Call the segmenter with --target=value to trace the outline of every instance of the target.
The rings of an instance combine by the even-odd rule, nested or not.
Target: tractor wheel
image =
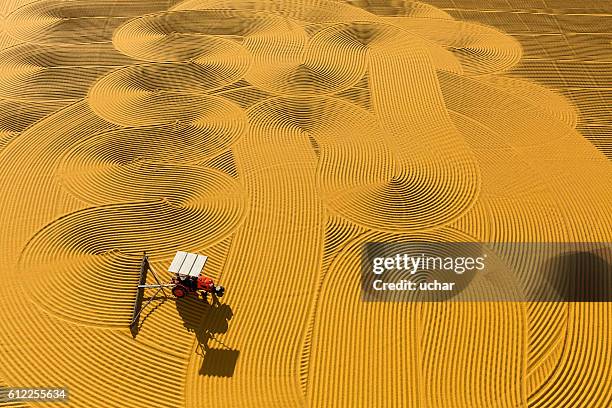
[[[223,286],[216,286],[215,288],[215,292],[216,296],[221,297],[224,295],[225,290]]]
[[[186,296],[187,292],[186,288],[182,285],[176,285],[172,290],[172,294],[177,298],[182,298]]]

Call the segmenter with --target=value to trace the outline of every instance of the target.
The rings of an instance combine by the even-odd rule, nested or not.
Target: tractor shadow
[[[546,267],[548,281],[556,291],[559,300],[565,302],[612,302],[612,250],[608,248],[602,248],[590,251],[578,251],[566,253],[549,260]]]
[[[221,303],[214,296],[210,303],[204,300],[187,297],[176,300],[176,307],[186,329],[190,332],[195,333],[199,348],[203,355],[203,362],[199,374],[208,376],[227,377],[233,376],[239,355],[239,350],[232,349],[221,342],[216,336],[227,332],[229,328],[229,322],[233,316],[233,311],[229,305]],[[215,347],[210,345],[215,343]]]

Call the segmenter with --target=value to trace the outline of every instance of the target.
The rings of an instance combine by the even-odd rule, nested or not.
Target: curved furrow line
[[[162,14],[154,21],[141,21],[135,20],[118,31],[115,42],[120,48],[125,38],[136,36],[134,32],[155,32],[157,35],[141,35],[142,38],[158,41],[166,41],[167,35],[173,35],[172,39],[222,32],[225,36],[242,39],[242,45],[251,54],[252,62],[245,78],[253,84],[267,91],[278,94],[311,94],[332,93],[349,87],[362,77],[365,69],[363,58],[358,57],[359,49],[336,42],[320,41],[316,37],[308,44],[308,37],[301,27],[273,14],[239,12],[232,10],[192,10]],[[190,52],[194,55],[206,46],[189,41],[196,49]],[[172,50],[183,49],[179,46],[171,46]],[[148,43],[143,47],[155,47]],[[174,34],[167,34],[170,30]],[[163,24],[164,28],[158,28]]]
[[[502,80],[490,80],[488,76],[482,79],[459,76],[448,72],[439,72],[438,76],[441,90],[448,108],[455,112],[477,121],[488,128],[498,132],[499,138],[509,146],[515,148],[532,147],[553,142],[558,142],[569,134],[574,134],[574,130],[560,119],[560,117],[538,103],[536,98],[514,88],[497,86]],[[532,120],[513,120],[513,116],[507,115],[507,111],[524,118],[532,118]],[[474,98],[462,98],[466,91],[473,94]],[[538,89],[532,83],[531,89]]]
[[[402,212],[387,203],[388,195],[375,194],[387,186],[393,186],[396,175],[397,164],[393,156],[392,147],[386,144],[385,135],[376,122],[376,118],[371,114],[353,105],[338,99],[322,97],[316,98],[290,98],[282,97],[265,101],[253,107],[252,117],[261,122],[269,121],[269,126],[279,126],[302,135],[310,140],[313,153],[320,156],[317,173],[317,183],[319,187],[322,201],[333,213],[351,220],[359,225],[374,229],[395,229],[398,217]],[[402,204],[408,202],[408,197],[400,197]],[[369,134],[368,139],[360,136],[364,134]]]
[[[237,9],[252,12],[261,12],[274,14],[302,23],[332,23],[359,20],[369,20],[376,17],[363,9],[346,4],[342,2],[331,0],[319,0],[297,1],[292,0],[279,2],[274,0],[185,0],[172,8],[172,10],[216,10],[214,9],[227,10]]]
[[[249,111],[250,134],[238,142],[233,149],[239,173],[244,180],[250,199],[248,217],[235,236],[223,272],[223,282],[233,290],[225,295],[224,301],[231,305],[234,314],[231,323],[231,330],[217,337],[222,343],[239,349],[240,355],[231,381],[216,377],[198,377],[193,371],[189,373],[188,395],[197,395],[212,387],[219,393],[225,395],[224,403],[230,406],[245,404],[255,406],[303,406],[304,397],[299,386],[300,351],[307,323],[305,319],[312,307],[312,296],[319,271],[324,230],[324,219],[315,184],[316,158],[308,138],[295,130],[275,124],[274,117],[256,116],[259,110],[253,109]],[[305,242],[311,243],[309,251],[301,245]],[[197,405],[199,400],[193,400],[191,404]],[[192,370],[198,367],[192,363]]]
[[[24,101],[5,99],[0,99],[0,132],[14,133],[16,134],[20,133],[38,121],[67,106],[70,102],[62,101]]]
[[[345,90],[353,86],[364,76],[366,67],[365,60],[365,48],[359,43],[348,38],[336,38],[318,33],[309,39],[304,31],[292,41],[288,41],[288,35],[280,32],[270,36],[261,36],[247,39],[245,46],[251,53],[254,59],[251,68],[245,77],[250,83],[272,93],[286,95],[313,95],[330,94]]]
[[[88,167],[126,166],[132,164],[153,164],[168,165],[173,164],[182,165],[199,164],[226,152],[239,134],[233,133],[225,135],[221,132],[204,134],[190,127],[176,124],[151,127],[122,128],[108,132],[100,133],[73,145],[63,156],[58,168],[58,175],[82,171]]]
[[[228,150],[220,154],[211,158],[205,160],[197,164],[202,166],[218,170],[236,179],[240,178],[239,177],[236,167],[234,156],[231,150]]]
[[[0,151],[15,137],[19,134],[18,132],[2,131],[0,131]]]
[[[113,202],[140,201],[167,199],[174,203],[187,202],[194,196],[212,197],[216,194],[223,194],[229,197],[237,197],[241,196],[240,190],[222,171],[232,171],[233,167],[232,163],[219,162],[220,171],[189,163],[201,161],[218,151],[227,148],[227,140],[209,139],[187,127],[163,126],[158,128],[128,128],[97,135],[76,145],[64,155],[55,175],[65,188],[84,202],[101,205]]]
[[[369,90],[367,88],[363,88],[356,86],[342,91],[341,91],[334,95],[336,97],[347,101],[354,105],[371,113],[373,110],[371,103]]]
[[[64,46],[24,44],[3,50],[0,54],[0,96],[9,99],[32,101],[58,101],[79,99],[85,96],[89,87],[100,77],[118,67],[134,63],[135,61],[120,54],[108,44],[89,44]]]
[[[12,9],[16,5],[10,4],[3,4],[0,9],[0,50],[6,49],[16,45],[23,42],[8,34],[6,27],[6,16]]]
[[[487,241],[550,241],[554,242],[610,240],[605,227],[610,221],[603,208],[607,206],[601,183],[592,187],[577,177],[582,172],[570,172],[558,166],[578,162],[583,169],[587,166],[597,173],[594,163],[600,163],[597,152],[585,145],[579,138],[571,137],[573,121],[571,117],[542,109],[537,97],[508,86],[509,81],[487,79],[478,82],[455,79],[448,81],[440,77],[448,107],[460,113],[454,119],[464,134],[474,135],[473,127],[481,127],[480,133],[488,136],[488,145],[505,144],[516,159],[504,159],[499,153],[509,154],[498,148],[482,148],[480,162],[487,156],[500,162],[489,167],[482,167],[483,173],[491,176],[491,180],[516,180],[516,170],[504,176],[495,176],[503,166],[515,166],[520,161],[520,167],[538,173],[520,178],[521,182],[538,180],[549,192],[508,190],[503,201],[499,199],[506,183],[498,184],[491,199],[486,199],[491,191],[490,183],[483,182],[483,192],[480,206],[489,208],[487,213],[467,218],[458,225]],[[530,314],[529,351],[527,363],[527,388],[530,406],[580,405],[584,403],[560,398],[567,385],[560,387],[552,380],[563,378],[563,382],[578,378],[568,374],[567,370],[576,371],[578,362],[566,362],[565,372],[558,374],[569,347],[565,338],[572,332],[563,311],[547,303],[542,311]],[[606,377],[604,368],[585,375],[580,389],[588,389]],[[583,356],[598,343],[585,341],[581,349],[572,346],[571,353],[576,356]],[[473,224],[486,215],[498,221],[488,223],[487,232]],[[589,191],[587,195],[591,197],[588,203],[565,198],[585,193],[585,185]],[[484,103],[468,103],[458,94],[468,92]],[[597,316],[589,314],[587,320],[600,321]],[[522,121],[507,121],[511,117],[523,117]],[[500,215],[507,220],[499,227]],[[505,203],[514,203],[512,211]],[[576,155],[570,160],[570,149]],[[544,204],[543,199],[549,197],[548,204]],[[477,142],[486,137],[478,137]],[[599,392],[604,399],[606,394]]]
[[[133,126],[140,127],[168,125],[173,124],[190,128],[189,132],[200,133],[199,137],[226,138],[231,139],[238,138],[243,134],[246,128],[246,119],[241,108],[225,99],[202,93],[187,93],[180,89],[176,91],[153,90],[140,87],[123,76],[123,70],[119,70],[103,78],[92,86],[88,94],[87,100],[92,109],[101,117],[116,124],[129,127]]]
[[[532,224],[527,228],[539,228],[548,229],[552,226],[565,225],[569,235],[562,242],[569,240],[575,242],[587,241],[607,242],[612,225],[612,216],[609,211],[610,200],[608,192],[612,187],[612,181],[607,175],[612,167],[608,160],[587,141],[576,134],[575,130],[570,127],[545,110],[514,93],[505,92],[482,81],[461,77],[446,73],[439,73],[440,81],[447,106],[454,111],[469,118],[490,130],[489,134],[511,147],[527,166],[537,171],[540,179],[546,180],[554,202],[555,211],[560,220],[552,224],[546,224],[546,228],[540,224]],[[589,197],[588,203],[580,200],[568,200],[567,197],[574,197],[578,195]],[[543,202],[539,197],[533,196],[533,206],[542,206]],[[600,175],[598,183],[588,182],[594,175]],[[475,98],[469,99],[461,97],[468,91]],[[511,120],[519,116],[524,120]]]
[[[175,389],[183,386],[181,379],[176,377],[172,373],[183,369],[188,361],[151,353],[150,349],[137,346],[129,336],[116,336],[112,331],[96,330],[59,321],[40,310],[33,315],[30,308],[21,308],[9,305],[11,324],[18,324],[25,319],[39,329],[30,336],[21,337],[19,345],[11,342],[11,350],[15,347],[36,347],[36,353],[7,353],[5,363],[22,374],[18,377],[10,376],[22,384],[70,384],[70,403],[79,406],[101,406],[121,408],[128,399],[133,407],[145,407],[155,403],[160,403],[166,406],[173,406],[177,399]],[[150,370],[156,370],[165,380],[165,384],[170,389],[158,389],[154,392],[141,386]],[[109,375],[123,380],[113,386],[113,393],[103,395],[98,391],[106,386]],[[136,371],[131,368],[136,365],[142,367],[143,371]],[[43,379],[39,373],[46,373]]]
[[[68,105],[70,101],[28,101],[18,100],[0,99],[0,150],[5,147],[8,143],[19,135],[23,131],[38,121],[60,109]]]
[[[321,266],[321,271],[317,285],[317,290],[314,296],[315,306],[312,310],[308,318],[308,323],[301,353],[300,371],[299,371],[301,391],[306,395],[308,391],[309,381],[310,358],[312,347],[312,340],[315,322],[318,316],[318,302],[321,292],[321,288],[323,284],[330,265],[338,254],[342,250],[343,246],[348,244],[358,236],[364,233],[367,230],[338,216],[328,216],[325,238],[325,242],[323,246],[323,256]]]
[[[103,120],[93,113],[84,102],[77,102],[33,125],[22,133],[0,152],[0,159],[5,177],[3,185],[7,190],[4,197],[8,201],[16,200],[20,203],[18,207],[3,213],[3,224],[7,224],[15,215],[14,210],[28,215],[28,223],[14,225],[12,245],[23,243],[41,227],[51,220],[69,211],[84,207],[82,203],[75,203],[75,199],[65,200],[72,197],[67,194],[53,181],[46,180],[54,175],[63,155],[73,145],[79,143],[92,135],[116,129],[116,126]],[[40,201],[29,199],[40,193],[39,183],[46,181],[49,185],[44,196],[49,206],[41,205]],[[33,172],[13,172],[13,168],[22,168]],[[49,128],[55,129],[52,133],[47,132]]]
[[[274,95],[260,88],[249,85],[248,82],[244,81],[244,86],[237,88],[223,90],[215,93],[215,94],[223,97],[235,103],[244,109],[248,109],[254,105],[259,103],[274,96]]]
[[[524,335],[505,310],[485,304],[445,305],[431,305],[405,302],[365,303],[360,301],[360,253],[363,242],[388,242],[416,239],[457,241],[466,239],[466,235],[450,230],[439,230],[434,233],[417,233],[410,235],[398,235],[367,233],[352,242],[335,260],[326,276],[318,302],[318,315],[316,320],[310,359],[309,403],[314,406],[375,404],[391,392],[395,401],[407,405],[422,404],[436,406],[436,398],[443,400],[447,406],[487,406],[486,402],[478,405],[478,397],[490,398],[489,402],[507,399],[504,393],[520,374],[520,364],[487,363],[481,354],[475,355],[470,347],[480,348],[450,335],[449,326],[455,324],[459,332],[467,325],[453,319],[444,320],[439,313],[458,314],[472,322],[482,322],[483,328],[505,330],[505,337],[515,338]],[[489,371],[495,366],[500,375],[489,375],[491,392],[470,395],[466,384],[472,382],[472,390],[480,390],[482,378],[470,375],[477,365],[481,371]],[[440,371],[440,350],[447,351],[457,367],[456,371]],[[510,362],[516,352],[512,349],[517,343],[510,341],[494,345],[505,349]],[[467,342],[482,339],[487,347],[486,337],[472,334]],[[514,376],[505,376],[506,367],[513,367]],[[368,386],[365,382],[376,381],[377,387]],[[436,342],[445,341],[445,347],[436,347]],[[441,387],[449,387],[449,391],[434,390]],[[487,307],[491,314],[489,319],[485,319]],[[499,354],[493,353],[489,358],[495,360]],[[343,314],[343,310],[352,310],[350,315]],[[515,308],[514,314],[521,313],[521,308]],[[323,378],[316,373],[329,373]],[[461,401],[471,401],[467,405]]]
[[[529,320],[529,354],[527,364],[528,370],[526,374],[529,381],[534,377],[533,383],[539,385],[543,375],[549,375],[554,367],[550,367],[559,359],[562,349],[568,321],[568,305],[544,302],[542,303],[530,303],[527,308]],[[528,391],[529,394],[533,389]]]
[[[113,326],[125,326],[131,314],[134,296],[134,288],[138,280],[138,259],[143,250],[149,252],[151,259],[170,259],[177,247],[183,248],[192,247],[201,248],[223,239],[236,228],[242,218],[244,196],[235,192],[228,192],[226,186],[220,185],[221,191],[212,184],[206,191],[185,198],[184,204],[165,202],[129,205],[121,204],[95,208],[68,215],[45,228],[31,241],[23,252],[20,266],[35,283],[29,287],[28,293],[35,303],[57,315],[70,320],[92,325]],[[141,230],[148,230],[148,236],[142,236]],[[229,177],[225,176],[223,180],[226,184]]]
[[[348,31],[369,46],[369,84],[375,113],[386,134],[387,144],[393,147],[396,160],[401,163],[394,182],[388,188],[375,193],[387,196],[387,202],[392,206],[407,202],[406,197],[410,197],[409,204],[399,205],[404,212],[396,218],[397,228],[416,229],[444,225],[468,210],[477,197],[480,181],[479,171],[471,152],[449,117],[438,85],[438,81],[427,52],[402,31],[386,25],[362,23],[339,28]],[[426,106],[410,102],[412,97],[428,102]]]
[[[423,305],[423,319],[425,327],[422,338],[424,353],[424,376],[429,380],[425,389],[429,406],[462,407],[470,406],[483,407],[514,407],[521,404],[525,390],[521,386],[524,369],[524,357],[526,353],[526,345],[523,340],[527,334],[524,307],[521,303],[460,303],[452,305],[446,304],[429,303]],[[440,365],[440,359],[446,363]]]
[[[603,317],[609,313],[609,305],[605,303],[575,303],[569,306],[568,332],[567,331],[562,354],[551,376],[543,383],[539,389],[529,395],[528,404],[533,407],[564,406],[607,406],[612,400],[612,396],[606,390],[612,370],[612,364],[609,359],[602,359],[601,354],[609,351],[609,345],[611,329],[609,320]],[[595,321],[600,323],[596,325],[584,323],[584,316],[588,314]]]
[[[408,35],[412,37],[411,42],[419,43],[419,47],[425,49],[430,56],[430,61],[436,70],[447,71],[460,75],[464,75],[464,65],[459,57],[454,53],[450,47],[437,39],[425,36],[417,30],[410,30],[415,18],[407,17],[385,17],[380,19],[380,23],[387,24],[405,32]]]
[[[109,42],[113,32],[118,26],[131,18],[150,13],[165,10],[177,3],[179,0],[76,0],[67,2],[62,0],[43,0],[24,5],[11,13],[6,20],[7,31],[13,36],[25,42],[47,44],[76,44]]]
[[[141,163],[135,166],[124,166],[100,171],[96,168],[91,171],[80,173],[75,173],[62,179],[62,184],[77,197],[85,202],[99,205],[129,201],[140,201],[163,200],[172,206],[194,204],[208,200],[216,200],[222,197],[240,203],[244,198],[244,193],[232,183],[228,181],[228,176],[217,170],[207,169],[200,166],[188,166],[174,165]]]
[[[238,65],[234,66],[224,66],[222,62],[212,60],[203,62],[190,61],[186,62],[144,64],[126,67],[106,76],[103,80],[106,87],[124,87],[131,92],[138,94],[166,93],[171,94],[205,94],[209,92],[235,82],[245,73],[247,67]],[[91,97],[95,98],[99,95],[95,94]]]
[[[399,19],[406,17],[411,18],[426,18],[435,19],[452,20],[452,17],[446,12],[438,8],[423,2],[406,0],[395,1],[391,2],[387,0],[346,0],[346,3],[370,12],[378,16],[382,16],[391,17]]]
[[[489,75],[478,78],[482,81],[500,88],[504,91],[518,95],[520,98],[528,100],[531,104],[539,107],[547,111],[556,119],[561,121],[571,128],[575,128],[578,121],[578,110],[562,95],[525,80],[505,76],[493,75]]]
[[[453,224],[458,228],[478,237],[482,242],[563,242],[570,238],[567,222],[559,205],[555,190],[550,185],[550,180],[539,173],[537,169],[507,144],[507,138],[471,118],[455,113],[450,113],[457,128],[465,137],[475,155],[481,170],[482,180],[480,198],[474,209]]]
[[[100,306],[99,303],[93,307],[83,307],[82,302],[86,304],[91,303],[91,299],[102,294],[104,299],[108,298],[109,291],[106,290],[104,294],[91,292],[92,288],[98,289],[102,291],[106,289],[110,289],[110,293],[114,293],[110,297],[110,302],[116,305],[118,301],[125,298],[126,292],[116,291],[118,280],[120,286],[126,287],[126,278],[137,273],[135,268],[127,270],[129,265],[133,263],[135,267],[137,258],[133,257],[131,263],[127,260],[119,261],[114,265],[106,265],[106,270],[100,262],[89,263],[90,267],[75,271],[74,275],[62,275],[62,273],[70,273],[70,268],[61,269],[57,276],[52,276],[52,274],[42,274],[43,278],[41,283],[50,283],[50,287],[46,288],[36,288],[41,290],[35,292],[37,304],[49,305],[52,300],[46,297],[51,293],[59,288],[65,289],[68,285],[68,291],[75,288],[70,286],[71,281],[70,277],[78,276],[82,279],[91,281],[92,286],[87,286],[80,296],[83,296],[89,300],[83,301],[83,299],[76,298],[70,296],[61,298],[62,302],[72,301],[72,306],[79,319],[90,317],[94,319],[99,319],[100,315],[91,316],[91,311]],[[27,132],[28,138],[25,137],[11,147],[11,154],[18,152],[20,148],[30,144],[28,152],[29,157],[48,157],[44,164],[37,166],[45,175],[45,166],[47,167],[46,174],[56,173],[55,167],[59,164],[62,157],[66,157],[66,147],[72,145],[88,144],[79,133],[72,129],[77,129],[81,132],[92,134],[106,134],[100,132],[104,126],[111,128],[113,126],[96,118],[96,116],[90,117],[87,115],[88,110],[80,105],[75,105],[75,109],[70,109],[74,113],[78,113],[87,124],[85,127],[79,120],[73,120],[70,116],[70,110],[65,114],[53,116],[47,121],[46,125],[56,126],[58,130],[54,136],[57,138],[37,139],[31,136],[36,136],[38,131],[36,127]],[[134,356],[134,352],[127,348],[118,345],[133,355],[128,358],[122,355],[108,356],[104,357],[111,364],[104,364],[97,360],[91,362],[91,367],[98,367],[98,370],[104,373],[110,370],[117,370],[117,364],[124,366],[127,362],[128,378],[137,373],[131,370],[129,361],[149,361],[148,365],[152,367],[165,364],[162,362],[151,362],[151,358],[146,356],[146,354]],[[121,406],[123,401],[129,400],[133,401],[134,406],[138,406],[141,402],[146,405],[150,405],[155,399],[154,395],[159,393],[156,387],[152,387],[152,392],[146,391],[142,396],[136,396],[126,392],[135,386],[134,382],[126,381],[125,386],[121,386],[116,398],[113,398],[105,403],[105,406]],[[167,327],[175,325],[177,320],[180,319],[180,313],[176,314],[176,308],[170,308],[165,305],[157,309],[148,320],[149,327],[154,327],[152,323],[156,319],[161,322],[156,326],[158,330]],[[184,358],[184,352],[178,351],[184,347],[184,350],[190,350],[193,339],[193,333],[182,334],[178,337],[169,336],[168,347],[162,347],[163,352],[172,354],[180,358]],[[78,398],[70,400],[80,405],[93,403],[95,405],[100,405],[93,402],[99,400],[99,396],[93,395],[82,387],[77,385],[70,388],[76,393],[80,393]],[[83,375],[83,371],[75,366],[66,365],[67,369],[71,370],[75,375],[62,381],[57,379],[58,383],[65,383],[74,384],[81,382],[77,379],[80,372],[80,378],[84,379],[89,378],[87,374]],[[116,344],[115,340],[107,338],[100,338],[96,339],[86,340],[90,346],[97,343],[102,344]],[[40,324],[36,327],[42,328],[51,323],[55,325],[67,320],[54,318],[47,319],[46,324]],[[177,400],[171,397],[164,397],[162,392],[161,397],[162,404],[167,405],[173,405]],[[199,205],[196,199],[196,203],[187,201],[185,204],[195,208],[196,213],[202,211],[197,209]],[[88,229],[81,226],[76,230],[79,237],[83,232],[87,233]],[[230,200],[236,196],[229,191],[218,191],[219,194],[229,194]],[[77,350],[72,350],[78,362],[82,351]],[[121,315],[121,311],[112,311],[111,318],[116,318]],[[59,302],[50,306],[54,308],[66,309]],[[175,368],[169,368],[168,371],[175,373],[183,370],[179,367]],[[156,335],[156,340],[149,339],[150,344],[155,344],[160,339],[159,335]],[[69,264],[76,259],[68,256],[64,260]],[[129,297],[133,299],[133,284],[129,291]],[[154,214],[154,211],[146,210],[142,214]],[[216,211],[214,207],[212,210],[207,210],[200,216],[207,216],[205,212]],[[145,377],[139,374],[139,382],[145,380]],[[35,380],[31,379],[25,382],[34,383],[39,383]],[[197,231],[192,230],[190,234],[200,235]],[[173,218],[181,218],[170,216],[169,222],[174,222]],[[44,153],[36,155],[37,148]],[[155,225],[155,220],[149,219],[151,225]],[[202,218],[200,222],[206,224],[206,218]],[[177,384],[173,388],[181,388],[183,385]],[[53,155],[57,155],[58,160],[54,162]],[[34,189],[37,183],[35,183],[28,187]],[[28,317],[21,317],[21,321],[28,320]],[[204,237],[210,237],[211,233],[205,233]],[[49,200],[53,200],[53,195],[48,195]],[[107,217],[102,217],[102,222],[107,221]],[[23,190],[26,195],[29,189],[27,188]],[[136,282],[137,278],[134,275],[132,281]],[[87,326],[82,326],[82,330],[87,330]],[[163,379],[167,374],[160,373]],[[18,369],[21,365],[17,365],[12,366]],[[19,160],[18,156],[14,156],[14,160]],[[37,263],[36,267],[40,267],[42,263]],[[29,294],[23,299],[30,299]],[[188,218],[186,221],[192,229]],[[199,159],[197,154],[192,158]],[[95,224],[100,224],[100,221],[94,221]],[[124,223],[124,218],[120,216],[119,217]],[[173,380],[163,382],[167,384]],[[103,233],[104,227],[99,230]],[[69,279],[60,279],[62,276]],[[35,267],[31,269],[36,273]],[[32,365],[34,368],[40,364]],[[65,204],[60,202],[60,207]],[[121,276],[121,271],[126,273]],[[46,137],[46,133],[40,135]],[[94,320],[97,324],[100,320]],[[83,262],[80,267],[87,263]],[[167,330],[160,330],[166,333]],[[149,331],[149,338],[152,336]],[[65,131],[61,127],[66,127]],[[71,131],[75,135],[70,135]],[[75,304],[78,309],[74,309]],[[44,353],[40,355],[44,358]],[[97,256],[98,261],[101,257]],[[170,376],[175,378],[174,374]],[[170,230],[170,234],[174,233]],[[92,258],[96,259],[96,255]],[[50,282],[47,278],[51,278]],[[130,310],[125,308],[122,310]],[[23,346],[27,347],[27,343]],[[101,378],[105,378],[103,374]],[[122,277],[117,279],[118,276]]]
[[[227,11],[205,10],[203,11],[176,11],[149,15],[133,19],[116,30],[113,36],[113,42],[116,48],[125,54],[143,60],[159,62],[175,62],[188,61],[217,69],[220,75],[226,75],[234,71],[246,71],[251,63],[251,57],[237,40],[270,32],[283,26],[276,20],[235,10]]]
[[[267,407],[313,406],[532,407],[582,406],[605,407],[611,405],[610,309],[607,304],[455,302],[472,291],[497,299],[505,291],[526,291],[548,279],[549,268],[518,281],[509,276],[504,287],[479,275],[449,303],[361,301],[361,252],[364,242],[434,241],[537,242],[610,241],[612,228],[610,162],[576,132],[577,111],[565,98],[525,80],[501,75],[517,65],[524,52],[515,39],[487,26],[454,20],[443,10],[416,1],[251,0],[41,0],[21,6],[0,20],[11,42],[0,38],[0,221],[0,261],[5,272],[0,290],[1,383],[69,386],[71,407],[198,407],[207,405]],[[164,281],[170,279],[168,265],[177,249],[208,254],[206,273],[228,289],[222,304],[160,296],[142,316],[136,338],[128,329],[142,251],[149,252],[152,267]],[[546,252],[531,257],[491,245],[486,250],[492,260],[519,268],[538,268]]]
[[[430,40],[446,48],[453,53],[460,62],[464,74],[472,76],[507,71],[518,63],[522,56],[522,48],[519,42],[513,38],[493,28],[477,24],[446,19],[436,20],[434,25],[429,18],[396,18],[390,17],[385,20],[397,25],[403,29],[414,34]]]

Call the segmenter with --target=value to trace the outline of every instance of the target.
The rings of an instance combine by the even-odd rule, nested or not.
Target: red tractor
[[[172,289],[172,294],[178,298],[182,298],[191,293],[196,294],[201,292],[205,300],[210,292],[218,297],[222,297],[224,293],[224,287],[222,286],[215,285],[213,279],[201,275],[197,277],[187,276],[182,276],[177,273],[172,279],[171,282],[174,286]]]
[[[172,289],[173,295],[178,298],[182,298],[191,293],[196,295],[201,292],[205,300],[209,293],[213,294],[218,297],[222,297],[225,291],[222,286],[216,286],[211,278],[205,277],[201,273],[208,258],[207,256],[179,251],[170,266],[169,271],[175,274],[170,282],[175,286]]]
[[[174,275],[169,283],[162,283],[150,266],[146,252],[143,256],[140,268],[140,277],[130,327],[132,328],[136,327],[140,315],[143,309],[147,307],[156,296],[161,292],[167,297],[164,288],[171,288],[172,294],[177,298],[183,298],[189,294],[196,296],[201,293],[203,298],[207,301],[208,293],[212,294],[216,297],[223,297],[225,290],[223,286],[215,285],[213,280],[201,274],[208,257],[203,255],[178,251],[175,256],[169,268]],[[145,289],[158,289],[155,293],[144,306],[141,306],[143,299]],[[156,282],[155,284],[147,284],[146,280],[149,270]]]

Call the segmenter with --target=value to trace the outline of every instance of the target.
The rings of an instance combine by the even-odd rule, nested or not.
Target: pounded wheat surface
[[[360,300],[360,244],[407,239],[496,242],[612,242],[611,7],[609,1],[529,0],[344,1],[316,0],[2,0],[0,10],[0,386],[68,386],[71,407],[466,407],[612,407],[611,305],[607,303],[365,303]],[[160,300],[144,311],[136,338],[128,330],[143,250],[162,279],[177,249],[209,255],[206,273],[227,288],[222,302],[232,309],[226,328],[211,330],[213,308],[191,300]],[[212,351],[232,350],[237,360],[212,359],[199,345],[203,340]]]

